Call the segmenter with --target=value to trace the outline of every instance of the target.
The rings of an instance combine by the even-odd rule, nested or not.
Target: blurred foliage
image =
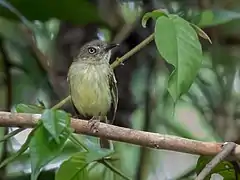
[[[212,175],[214,174],[218,174],[225,178],[230,180],[231,179],[238,179],[239,175],[240,175],[238,171],[234,165],[233,163],[226,161],[222,161],[222,162],[218,164],[215,168],[213,168],[209,174],[209,175],[205,178],[210,180]],[[208,163],[211,161],[212,157],[202,156],[198,159],[196,170],[196,172],[198,175],[201,171],[206,165]]]
[[[20,2],[15,0],[8,0],[10,1],[1,0],[0,3],[3,6],[0,10],[0,15],[7,18],[12,19],[17,19],[16,14],[12,13],[13,9],[14,8],[10,8],[9,3],[15,8],[29,20],[32,21],[37,20],[42,21],[46,21],[50,19],[51,18],[55,18],[67,21],[71,21],[73,23],[87,24],[88,23],[97,23],[101,22],[101,19],[99,18],[96,6],[92,3],[86,0],[76,0],[66,1],[68,0],[53,1],[52,0],[50,4],[48,1],[38,1],[34,2],[30,0],[24,0]],[[36,8],[33,7],[38,7]]]
[[[196,0],[120,1],[112,1],[62,0],[58,1],[0,0],[0,33],[1,39],[0,76],[0,107],[4,110],[11,110],[17,112],[42,113],[42,124],[27,137],[30,131],[25,131],[8,140],[7,147],[3,142],[0,148],[1,166],[11,161],[0,173],[0,178],[4,176],[9,179],[34,179],[40,174],[39,179],[150,179],[193,179],[212,157],[202,157],[186,154],[141,148],[136,146],[118,142],[114,142],[114,151],[105,151],[98,148],[97,138],[80,135],[72,135],[69,126],[69,114],[64,111],[58,111],[49,109],[56,101],[65,98],[57,96],[55,85],[63,82],[54,77],[63,72],[53,72],[62,66],[67,68],[58,47],[65,42],[69,43],[63,50],[70,50],[70,44],[78,44],[77,39],[92,39],[95,35],[81,34],[85,28],[92,25],[92,29],[96,27],[99,38],[111,41],[119,38],[123,47],[118,51],[126,53],[134,43],[133,38],[128,42],[128,37],[134,34],[134,38],[143,40],[151,33],[155,32],[155,44],[150,44],[127,61],[120,69],[126,69],[132,73],[131,78],[118,81],[120,96],[128,100],[124,106],[128,104],[131,98],[136,106],[133,110],[121,116],[131,121],[131,128],[148,131],[175,135],[192,139],[207,141],[231,141],[240,142],[239,124],[240,116],[240,93],[239,50],[240,40],[239,35],[240,3],[236,0],[224,1]],[[211,172],[227,178],[240,172],[229,162],[224,161]],[[73,32],[68,26],[70,34],[61,34],[64,29],[63,23],[78,27],[77,33]],[[124,97],[126,92],[120,88],[126,81],[130,82],[128,86],[132,97]],[[5,129],[0,128],[0,138],[4,137]],[[125,71],[119,72],[118,76],[125,77]],[[195,27],[191,23],[195,24],[203,29],[206,33]],[[135,66],[127,69],[130,65],[136,59]],[[13,154],[17,159],[6,158],[6,152],[9,158]],[[212,39],[212,45],[208,41],[208,35]],[[174,106],[174,115],[169,115]],[[120,10],[116,11],[114,3]],[[105,17],[104,12],[109,13]]]

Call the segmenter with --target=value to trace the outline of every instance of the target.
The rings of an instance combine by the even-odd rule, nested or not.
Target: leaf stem
[[[120,58],[117,58],[111,65],[111,66],[113,69],[118,66],[118,65],[122,63],[130,57],[136,53],[151,42],[154,38],[154,34],[152,34],[149,36],[139,44],[136,46],[131,50]]]
[[[17,134],[23,131],[24,130],[26,129],[24,128],[20,128],[18,129],[17,129],[6,135],[1,139],[0,138],[0,142],[2,142],[8,140],[10,138],[11,138]]]
[[[66,103],[69,101],[70,101],[71,97],[70,95],[68,96],[52,107],[53,108],[50,108],[55,110],[61,107]]]

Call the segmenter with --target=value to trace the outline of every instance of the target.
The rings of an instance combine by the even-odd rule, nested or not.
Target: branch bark
[[[75,131],[75,133],[89,135],[99,137],[103,137],[111,140],[118,141],[151,148],[168,150],[186,153],[201,155],[215,155],[222,151],[222,147],[225,143],[209,142],[205,142],[173,136],[136,130],[127,128],[120,127],[103,123],[99,123],[97,128],[97,132],[92,132],[87,120],[84,120],[71,118],[71,126]],[[0,126],[7,127],[13,127],[30,128],[34,127],[41,116],[40,114],[16,113],[6,112],[0,111]],[[234,159],[236,158],[240,159],[240,145],[236,145],[236,146],[231,155]]]

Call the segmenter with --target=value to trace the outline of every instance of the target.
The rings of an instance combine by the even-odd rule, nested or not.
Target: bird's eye
[[[92,47],[89,47],[88,50],[89,53],[92,54],[96,53],[96,48]]]

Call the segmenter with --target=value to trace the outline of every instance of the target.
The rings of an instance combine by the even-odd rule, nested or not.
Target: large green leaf
[[[63,131],[60,137],[60,143],[56,143],[56,142],[49,133],[44,127],[45,126],[40,126],[36,131],[33,136],[32,138],[29,146],[30,150],[30,156],[32,173],[31,174],[31,180],[36,180],[39,174],[42,167],[43,167],[61,153],[67,139],[68,139],[69,135],[68,131]]]
[[[222,162],[217,165],[217,166],[213,168],[209,174],[205,179],[206,180],[210,180],[212,174],[217,174],[221,175],[225,179],[230,179],[228,180],[235,179],[236,179],[236,174],[239,178],[240,177],[240,173],[235,171],[234,167],[232,163],[227,161],[222,161]],[[199,174],[206,165],[211,161],[213,157],[207,156],[200,156],[197,163],[196,169],[196,173]]]
[[[58,110],[46,109],[43,113],[41,117],[41,119],[43,123],[44,126],[53,137],[56,141],[58,143],[60,143],[60,136],[63,131],[65,128],[69,128],[70,124],[70,119],[69,115],[65,112],[61,110]]]
[[[175,15],[169,15],[169,18],[164,16],[159,17],[156,22],[155,31],[155,41],[157,48],[161,55],[168,63],[173,65],[175,69],[171,74],[168,81],[168,90],[171,96],[175,102],[180,96],[188,91],[196,76],[201,65],[202,59],[202,52],[201,45],[199,41],[198,37],[195,31],[189,23],[180,17]]]
[[[78,23],[83,24],[100,22],[101,21],[98,15],[98,11],[93,3],[87,0],[54,0],[50,1],[44,0],[39,1],[25,0],[9,0],[7,1],[13,5],[20,13],[28,19],[31,20],[36,20],[45,21],[51,18],[57,18],[61,20],[70,21],[74,23]],[[4,17],[16,19],[16,13],[13,14],[9,9],[10,8],[0,7],[0,16],[4,16]],[[1,5],[3,1],[4,0],[1,0]]]

